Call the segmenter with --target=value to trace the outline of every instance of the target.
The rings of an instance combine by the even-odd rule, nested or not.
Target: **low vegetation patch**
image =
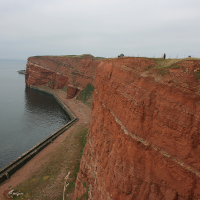
[[[72,72],[71,73],[72,75],[76,75],[76,73]]]
[[[50,55],[40,56],[36,55],[38,56],[32,56],[35,58],[41,58],[43,59],[46,58],[48,59],[53,58],[51,59],[55,58],[64,57],[68,58],[66,57],[70,58],[81,59],[85,57],[91,57],[95,60],[102,60],[107,58],[103,57],[94,57],[93,55],[89,54],[84,54],[80,55]],[[64,64],[62,61],[60,64],[60,66]]]
[[[53,79],[47,83],[47,86],[51,87],[49,86],[55,86],[57,82],[57,81],[54,80],[56,79]]]
[[[185,61],[197,60],[200,60],[199,58],[193,58],[177,59],[171,59],[155,58],[148,58],[156,63],[154,64],[156,65],[150,65],[147,70],[152,69],[153,69],[157,70],[158,74],[163,75],[163,76],[168,73],[169,73],[169,69],[182,69],[183,72],[186,72],[186,68],[180,64]],[[197,70],[195,74],[196,76],[197,81],[200,77],[200,70]]]
[[[183,66],[181,68],[180,64],[183,60],[184,61],[188,59],[171,59],[155,58],[149,58],[149,59],[154,61],[155,63],[155,65],[150,65],[148,68],[148,70],[153,68],[153,69],[157,70],[158,74],[163,75],[163,76],[167,74],[168,72],[169,74],[169,69],[176,69],[183,68],[181,69],[185,70]]]
[[[196,76],[197,81],[200,77],[200,69],[198,69],[195,74]]]
[[[73,170],[74,173],[70,175],[70,177],[72,180],[66,190],[66,194],[68,194],[74,192],[75,186],[75,184],[77,176],[80,166],[80,161],[82,157],[84,148],[87,141],[87,136],[88,130],[89,129],[85,128],[81,130],[77,133],[75,133],[75,138],[78,142],[78,144],[77,143],[73,143],[71,144],[71,148],[77,148],[79,149],[79,151],[77,159],[74,163],[72,162],[69,166],[74,169]],[[78,147],[76,146],[78,145]]]
[[[67,90],[68,86],[65,87],[61,89],[61,90],[65,92],[67,92]]]
[[[158,73],[163,76],[167,74],[168,72],[169,74],[169,70],[165,69],[158,69]]]
[[[156,64],[157,65],[152,66],[156,69],[162,69],[175,68],[179,68],[179,66],[177,64],[178,62],[182,60],[183,59],[171,59],[155,58],[149,58],[149,59],[154,61]]]
[[[179,69],[181,67],[179,66],[175,64],[175,65],[170,66],[171,69]]]
[[[107,58],[104,57],[94,57],[94,60],[103,60]]]
[[[89,105],[90,107],[92,102],[90,101],[93,96],[94,89],[95,89],[93,85],[90,83],[88,83],[84,90],[82,90],[79,94],[76,99],[81,101]]]
[[[43,56],[32,56],[35,58],[41,58]]]

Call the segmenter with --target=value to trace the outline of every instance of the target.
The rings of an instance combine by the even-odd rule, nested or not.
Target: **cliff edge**
[[[120,58],[102,61],[98,66],[96,70],[94,100],[92,106],[92,118],[87,141],[81,162],[79,173],[77,177],[74,200],[78,197],[85,199],[100,200],[98,199],[129,200],[133,199],[142,200],[155,200],[200,199],[200,88],[200,60],[172,60],[137,58]]]

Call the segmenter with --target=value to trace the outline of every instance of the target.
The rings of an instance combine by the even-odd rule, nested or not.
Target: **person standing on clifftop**
[[[164,60],[166,58],[166,54],[164,52]]]

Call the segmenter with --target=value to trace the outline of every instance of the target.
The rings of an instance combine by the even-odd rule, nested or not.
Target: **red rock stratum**
[[[80,56],[39,56],[29,57],[27,63],[25,78],[26,83],[28,86],[35,85],[47,85],[53,89],[61,89],[68,86],[67,91],[68,98],[73,98],[76,93],[86,87],[88,83],[94,84],[95,73],[97,65],[100,63],[101,58],[97,58],[90,55],[82,55]]]
[[[82,159],[79,173],[77,178],[74,198],[87,195],[87,185],[89,199],[96,200],[129,200],[133,199],[140,200],[167,200],[200,199],[200,84],[198,79],[200,75],[200,60],[169,60],[138,58],[118,58],[120,59],[106,60],[101,62],[98,66],[96,71],[94,101],[92,105],[92,118],[87,140]]]

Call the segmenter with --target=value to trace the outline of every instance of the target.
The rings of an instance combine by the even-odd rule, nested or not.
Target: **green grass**
[[[77,97],[77,100],[79,100],[85,103],[87,103],[87,102],[91,97],[92,99],[93,93],[95,88],[94,87],[91,83],[88,83],[84,90],[81,91]],[[90,104],[91,106],[91,103]]]
[[[84,129],[83,129],[77,134],[75,134],[75,138],[78,142],[80,150],[79,157],[77,163],[74,165],[74,163],[70,164],[70,167],[74,166],[73,172],[74,173],[69,175],[71,176],[68,178],[72,179],[72,180],[69,185],[66,189],[66,194],[74,192],[77,175],[80,167],[80,161],[82,157],[84,148],[87,141],[87,137],[88,129],[86,128]],[[74,143],[70,146],[73,148],[75,148],[77,144],[75,143]]]
[[[55,86],[57,82],[57,81],[54,80],[56,79],[53,79],[46,84],[49,86],[54,85]]]
[[[52,55],[38,56],[32,56],[35,58],[51,57],[57,58],[58,57],[68,57],[72,58],[81,59],[85,57],[89,57],[88,56],[93,58],[95,60],[99,60],[99,61],[107,58],[103,57],[94,57],[93,55],[89,54],[83,54],[81,55]],[[64,64],[62,62],[61,61],[60,65]]]
[[[65,87],[61,89],[61,90],[65,92],[67,92],[67,90],[68,86]]]
[[[108,58],[102,57],[94,57],[94,60],[103,60]]]
[[[78,136],[80,140],[81,149],[80,154],[80,158],[82,158],[84,148],[87,141],[87,137],[88,129],[83,129],[80,135],[80,138],[78,134]]]
[[[171,69],[179,69],[181,67],[179,66],[175,64],[175,65],[170,66]]]
[[[169,74],[169,70],[165,69],[158,69],[158,73],[163,76],[167,74],[168,72]]]
[[[147,70],[152,69],[152,68],[157,70],[158,74],[159,74],[163,76],[169,73],[169,69],[178,69],[181,67],[177,64],[179,64],[183,61],[188,60],[186,59],[171,59],[155,58],[148,58],[151,60],[155,62],[157,64],[153,65],[150,65]],[[182,68],[183,70],[183,65]]]
[[[95,60],[102,60],[107,58],[103,57],[94,57],[93,55],[89,54],[84,54],[80,55],[67,55],[62,57],[72,57],[82,59],[82,58],[90,56],[91,57]]]
[[[200,60],[199,58],[193,58],[177,59],[171,59],[155,58],[147,58],[155,62],[158,65],[154,65],[154,67],[156,67],[158,69],[173,68],[180,68],[177,64],[185,61]]]
[[[81,58],[87,56],[93,56],[90,54],[84,54],[80,55],[64,55],[60,57],[72,57]]]
[[[181,66],[181,63],[185,61],[187,61],[200,60],[199,58],[193,58],[177,59],[171,59],[155,58],[148,58],[151,60],[155,62],[157,64],[153,65],[150,65],[147,70],[152,69],[153,69],[157,70],[158,74],[162,75],[163,76],[167,74],[168,72],[169,74],[169,69],[180,69],[180,68],[184,71],[182,72],[186,72],[186,68],[183,66]],[[197,79],[199,79],[200,77],[200,70],[197,70],[196,74],[195,72],[196,78]]]
[[[63,75],[63,73],[59,74],[57,74],[57,77],[59,77]]]
[[[153,66],[154,68],[158,69],[162,69],[175,68],[173,67],[177,68],[178,67],[179,69],[179,66],[177,66],[177,63],[181,61],[183,59],[171,59],[155,58],[149,58],[149,59],[154,61],[154,62],[157,64]]]
[[[200,69],[199,68],[195,74],[196,76],[197,81],[200,77]]]
[[[72,75],[76,75],[76,73],[72,72],[71,73]]]

